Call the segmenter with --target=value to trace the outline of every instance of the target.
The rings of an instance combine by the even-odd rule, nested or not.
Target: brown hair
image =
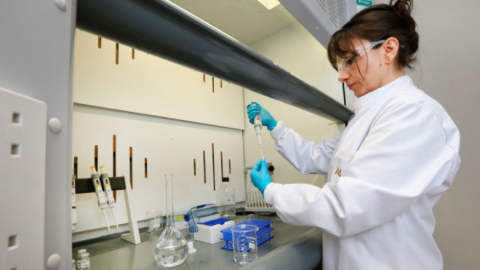
[[[349,53],[355,53],[353,47],[352,41],[354,38],[365,39],[371,41],[385,40],[391,37],[397,38],[400,44],[399,51],[396,58],[396,64],[401,68],[407,67],[411,69],[411,65],[416,59],[416,53],[418,49],[419,40],[419,36],[416,30],[416,23],[411,14],[413,6],[413,0],[397,0],[393,5],[393,0],[390,0],[389,5],[385,4],[374,5],[363,10],[358,13],[338,31],[334,33],[329,42],[328,47],[328,57],[332,66],[337,70],[337,56],[342,57]]]

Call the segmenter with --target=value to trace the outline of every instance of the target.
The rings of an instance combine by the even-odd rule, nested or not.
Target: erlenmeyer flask
[[[166,200],[167,222],[167,226],[159,238],[155,248],[155,259],[158,265],[162,267],[173,267],[182,264],[186,260],[188,253],[188,248],[186,239],[182,236],[181,232],[176,229],[174,225],[173,189],[173,176],[172,174],[165,175],[166,183]]]

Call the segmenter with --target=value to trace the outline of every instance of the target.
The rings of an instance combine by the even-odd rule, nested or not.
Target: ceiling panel
[[[262,40],[271,35],[288,27],[297,22],[297,21],[281,4],[269,10],[257,0],[172,0],[172,2],[183,8],[193,14],[227,34],[246,45],[252,45]]]

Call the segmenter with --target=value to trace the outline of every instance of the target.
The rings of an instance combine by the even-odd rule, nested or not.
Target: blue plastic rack
[[[261,220],[249,220],[235,225],[245,224],[248,225],[254,225],[258,227],[259,229],[257,232],[257,246],[267,241],[272,238],[273,238],[273,235],[270,235],[274,228],[271,228],[271,223],[272,225],[273,221]],[[226,244],[222,246],[221,247],[221,248],[231,250],[233,250],[233,245],[232,241],[233,237],[231,229],[231,227],[228,228],[223,230],[222,229],[223,238],[226,242]]]

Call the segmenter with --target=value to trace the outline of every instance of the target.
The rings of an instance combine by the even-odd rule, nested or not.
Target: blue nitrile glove
[[[260,113],[262,124],[262,125],[267,127],[269,131],[271,131],[276,127],[277,123],[277,122],[269,112],[258,103],[256,102],[252,102],[251,104],[247,106],[247,112],[249,120],[250,123],[253,124],[254,119],[257,114]]]
[[[271,179],[267,169],[267,161],[262,159],[255,164],[250,175],[253,185],[259,189],[262,195],[263,195],[267,185],[271,183]]]

